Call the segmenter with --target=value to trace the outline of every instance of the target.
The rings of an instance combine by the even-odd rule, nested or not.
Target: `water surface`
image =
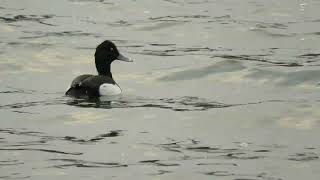
[[[319,14],[320,2],[315,0],[283,1],[235,0],[216,1],[196,0],[131,1],[83,0],[61,0],[57,1],[41,0],[0,0],[0,110],[1,116],[0,139],[0,179],[143,179],[203,179],[250,180],[319,179],[319,151],[320,145],[318,140],[320,123],[319,78],[320,48]],[[134,59],[134,63],[115,62],[112,66],[113,76],[124,91],[123,96],[96,100],[73,99],[63,95],[74,76],[86,73],[95,73],[93,56],[96,45],[107,39],[114,41],[124,54]]]

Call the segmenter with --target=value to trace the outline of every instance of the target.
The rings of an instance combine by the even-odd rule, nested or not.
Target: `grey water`
[[[314,0],[241,0],[159,0],[155,1],[113,0],[0,0],[0,179],[67,180],[72,179],[98,180],[107,179],[163,179],[167,180],[182,179],[265,180],[318,180],[320,176],[320,132],[320,23],[320,1]],[[123,54],[134,59],[134,63],[116,62],[112,64],[113,76],[124,92],[121,96],[96,100],[74,99],[63,95],[73,78],[81,74],[96,73],[93,58],[95,47],[105,39],[112,40]]]

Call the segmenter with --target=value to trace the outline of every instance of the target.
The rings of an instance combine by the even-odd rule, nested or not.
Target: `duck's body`
[[[71,86],[67,92],[66,91],[66,95],[77,97],[86,96],[90,97],[94,97],[112,95],[117,95],[122,93],[121,89],[115,82],[115,81],[107,76],[101,75],[94,75],[84,74],[86,75],[81,75],[77,77],[72,81]]]
[[[122,90],[114,80],[110,71],[111,67],[111,63],[116,59],[124,61],[132,61],[119,53],[115,45],[110,41],[105,41],[99,45],[96,50],[95,57],[95,62],[98,73],[98,75],[93,75],[87,74],[81,75],[77,77],[72,81],[71,86],[66,93],[66,95],[76,97],[91,97],[108,96],[121,94]]]

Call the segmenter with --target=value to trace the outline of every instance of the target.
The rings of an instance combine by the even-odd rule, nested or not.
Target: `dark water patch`
[[[19,173],[15,174],[14,172],[12,175],[8,176],[0,176],[0,179],[28,179],[32,177],[30,176],[16,176],[21,174]]]
[[[246,153],[242,152],[237,152],[233,153],[229,153],[225,155],[223,155],[224,158],[229,159],[247,160],[252,160],[264,158],[266,157],[264,156],[250,155]]]
[[[166,174],[174,172],[172,171],[162,170],[158,170],[158,172],[156,173],[151,173],[150,175],[154,176]]]
[[[263,34],[263,35],[268,36],[272,38],[287,38],[294,37],[298,35],[297,33],[280,33],[274,32],[268,29],[260,28],[251,28],[250,31]]]
[[[317,148],[313,147],[306,147],[303,149],[311,150],[315,150]]]
[[[17,16],[9,17],[0,17],[0,21],[1,21],[5,23],[13,23],[23,21],[37,22],[37,23],[50,26],[54,26],[55,25],[44,22],[45,20],[50,19],[54,17],[54,15],[15,15]]]
[[[48,37],[85,37],[89,36],[97,38],[102,36],[100,34],[90,33],[79,31],[68,31],[56,32],[52,32],[34,31],[24,31],[24,33],[34,34],[36,36],[30,36],[20,37],[20,39],[34,39]]]
[[[190,147],[186,149],[192,150],[196,150],[201,151],[206,150],[204,151],[211,150],[217,150],[220,148],[214,148],[207,146],[201,146],[197,147]]]
[[[179,15],[177,16],[166,16],[154,17],[150,17],[149,19],[154,21],[155,20],[170,20],[185,19],[199,19],[208,18],[211,16],[205,15]]]
[[[249,30],[253,32],[262,33],[260,34],[274,38],[279,38],[294,37],[300,34],[296,33],[289,33],[286,31],[285,30],[289,28],[288,24],[296,23],[294,22],[290,22],[280,23],[274,22],[276,23],[270,22],[252,21],[240,20],[241,21],[237,20],[235,23],[247,26],[250,26]]]
[[[107,24],[113,27],[120,27],[124,26],[125,27],[133,25],[134,24],[132,24],[127,21],[123,20],[118,20],[120,21],[116,21],[112,23],[109,23]]]
[[[197,147],[187,147],[184,149],[191,151],[199,152],[210,153],[228,153],[236,151],[239,151],[239,149],[234,148],[230,148],[228,149],[215,147],[205,146],[199,146]]]
[[[299,35],[312,36],[319,36],[320,34],[320,32],[305,32],[307,33],[302,33]]]
[[[151,46],[174,46],[177,44],[172,44],[158,43],[150,43]]]
[[[159,161],[161,160],[142,160],[144,161],[139,161],[139,163],[154,163]]]
[[[47,142],[49,141],[56,140],[66,141],[74,143],[86,144],[89,143],[98,142],[110,137],[115,137],[123,135],[119,132],[123,132],[120,130],[116,130],[108,133],[98,135],[94,137],[86,139],[82,138],[80,138],[72,136],[66,136],[62,137],[56,136],[41,136],[41,139]]]
[[[99,135],[99,137],[116,137],[120,135],[121,130],[114,130],[116,131],[112,131],[108,133]]]
[[[308,53],[304,54],[303,54],[296,57],[300,58],[315,59],[319,57],[320,55],[320,53]]]
[[[21,165],[25,163],[18,160],[0,160],[0,167],[3,166],[12,166]]]
[[[0,93],[7,94],[8,94],[15,93],[13,94],[17,93],[21,93],[22,92],[17,90],[13,90],[11,91],[0,91]]]
[[[239,166],[235,163],[199,163],[195,165],[204,166],[212,166],[210,165],[219,166]]]
[[[52,167],[57,168],[75,167],[90,168],[112,168],[127,167],[128,165],[115,162],[100,162],[88,161],[76,159],[49,159],[49,161],[56,161],[64,163],[64,164],[55,165]]]
[[[38,113],[33,113],[25,111],[12,110],[14,111],[11,111],[16,113],[23,114],[40,114]]]
[[[152,163],[156,166],[162,166],[166,167],[171,166],[180,166],[180,164],[176,163],[170,163],[158,162],[154,162],[156,163]]]
[[[204,173],[205,175],[216,176],[231,176],[236,175],[227,171],[210,171],[212,172],[208,172]]]
[[[236,173],[228,171],[222,170],[218,171],[212,171],[203,173],[203,174],[213,176],[221,177],[226,176],[230,176],[235,177],[234,180],[282,180],[281,178],[273,177],[267,174],[268,173],[251,174]]]
[[[122,131],[120,130],[115,130],[113,131],[112,131],[108,133],[102,134],[88,140],[90,142],[96,142],[104,139],[110,137],[115,137],[120,136]]]
[[[155,145],[155,146],[160,148],[166,151],[174,152],[178,153],[182,153],[183,151],[183,144],[182,146],[183,141],[176,141],[172,140],[170,140],[175,142],[172,142],[163,144]]]
[[[21,42],[15,41],[17,42],[8,42],[7,45],[10,46],[14,47],[17,48],[15,47],[30,48],[48,48],[54,46],[54,44],[45,43],[41,43],[25,42]]]
[[[261,152],[262,153],[267,152],[271,152],[271,150],[266,149],[262,149],[260,150],[254,150],[254,152]]]
[[[49,149],[35,148],[0,148],[0,151],[33,151],[44,152],[49,153],[60,154],[75,155],[81,155],[84,153],[76,152],[68,152],[56,150]]]
[[[19,90],[11,90],[7,91],[0,91],[0,94],[15,94],[19,93],[26,94],[31,94],[34,92],[30,92],[22,90],[21,91]]]
[[[30,131],[23,129],[20,131],[16,129],[10,128],[1,128],[0,131],[0,133],[4,133],[8,134],[19,135],[36,136],[43,134],[44,133],[34,131]]]
[[[87,142],[87,141],[81,138],[79,138],[71,136],[64,136],[66,137],[58,138],[64,140],[71,142],[83,143]],[[53,137],[45,137],[46,141],[48,141],[48,139],[52,139],[52,138]],[[55,139],[57,138],[53,138],[54,139]]]
[[[167,50],[144,50],[141,52],[131,52],[129,53],[136,54],[148,55],[153,56],[182,56],[184,55],[175,54],[171,53],[176,51],[177,50],[171,49]]]
[[[287,159],[289,160],[296,161],[307,161],[318,160],[319,158],[319,157],[316,153],[312,152],[307,152],[303,153],[297,153],[293,155],[289,155],[291,156]]]
[[[7,45],[14,46],[24,44],[21,42],[8,42]]]
[[[265,23],[259,22],[254,26],[257,28],[266,29],[266,28],[281,29],[287,29],[288,27],[288,26],[282,23]]]
[[[269,54],[257,55],[234,55],[223,54],[219,55],[215,55],[211,57],[213,58],[217,58],[216,57],[227,59],[242,61],[246,61],[259,62],[266,63],[277,66],[294,67],[298,67],[303,66],[305,65],[294,62],[282,62],[272,61],[265,58],[267,56],[269,56]]]
[[[93,20],[87,19],[82,19],[79,21],[84,22],[90,24],[99,24],[99,22]]]
[[[174,163],[168,163],[162,162],[159,160],[142,160],[144,161],[139,161],[139,163],[144,164],[151,164],[157,166],[180,166],[180,164]]]
[[[284,180],[281,178],[277,178],[279,177],[270,176],[269,174],[262,172],[264,173],[261,173],[255,176],[262,179],[263,180]]]
[[[97,142],[105,139],[113,137],[122,136],[122,130],[114,130],[107,133],[100,134],[91,138],[83,139],[85,138],[80,138],[72,136],[50,136],[43,133],[39,132],[30,131],[22,129],[4,128],[5,129],[0,129],[0,133],[22,136],[29,136],[37,138],[39,138],[39,140],[35,141],[17,142],[19,143],[12,144],[8,144],[5,146],[24,146],[41,145],[49,142],[50,141],[57,141],[55,140],[61,141],[65,141],[73,143],[85,144]]]
[[[237,21],[233,19],[231,15],[224,15],[222,16],[218,16],[214,17],[207,21],[207,23],[218,23],[224,25],[236,23]]]

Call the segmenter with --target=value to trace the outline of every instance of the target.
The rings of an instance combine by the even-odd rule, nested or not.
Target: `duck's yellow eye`
[[[111,46],[110,50],[113,51],[114,50]]]

